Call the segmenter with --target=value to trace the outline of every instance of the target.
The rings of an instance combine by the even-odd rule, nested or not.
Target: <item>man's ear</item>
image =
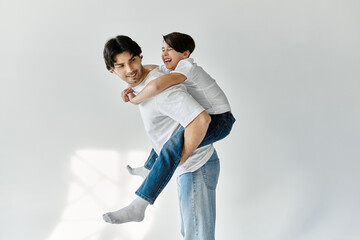
[[[109,72],[114,73],[114,69],[112,67],[109,71]]]

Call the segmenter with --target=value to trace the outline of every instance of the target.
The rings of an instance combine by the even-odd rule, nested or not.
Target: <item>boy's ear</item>
[[[183,53],[184,59],[189,57],[190,56],[190,52],[191,51],[187,50]]]

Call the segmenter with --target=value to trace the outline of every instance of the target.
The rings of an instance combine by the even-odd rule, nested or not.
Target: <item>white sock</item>
[[[144,166],[136,168],[133,168],[128,165],[127,164],[127,169],[131,175],[135,175],[143,177],[145,179],[150,171],[151,170],[146,169]]]
[[[139,222],[143,220],[145,215],[145,211],[149,203],[145,200],[139,197],[137,197],[131,204],[117,211],[104,214],[103,217],[104,221],[109,223],[116,224],[120,224],[133,221],[135,222]]]

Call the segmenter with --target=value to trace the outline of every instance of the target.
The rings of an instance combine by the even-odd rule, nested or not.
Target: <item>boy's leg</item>
[[[103,215],[103,220],[109,223],[116,224],[120,224],[133,221],[135,222],[139,222],[143,220],[145,215],[145,211],[149,203],[143,199],[139,197],[137,197],[131,204],[117,211],[107,213]]]
[[[153,165],[157,158],[158,157],[154,149],[152,149],[150,154],[147,160],[144,165],[144,166],[139,167],[135,168],[130,167],[132,166],[127,165],[127,170],[128,170],[130,174],[140,176],[144,178],[146,178]]]
[[[142,221],[148,203],[152,204],[171,178],[181,159],[181,155],[184,143],[184,130],[182,127],[177,133],[170,138],[161,151],[158,161],[154,161],[156,158],[156,154],[153,149],[146,164],[147,168],[152,169],[150,177],[147,177],[136,193],[139,197],[128,206],[118,211],[106,214],[103,217],[105,221],[113,223],[122,223],[132,221]],[[221,139],[228,135],[235,120],[231,113],[229,112],[224,114],[214,115],[211,116],[212,120],[205,136],[200,146],[205,146]]]
[[[178,191],[181,221],[181,232],[185,240],[200,239],[212,240],[215,239],[216,200],[216,188],[218,180],[220,165],[215,151],[214,153],[208,162],[195,172],[186,173],[178,177],[177,181],[178,185]]]
[[[203,140],[200,144],[199,147],[205,146],[211,144],[220,140],[226,137],[230,132],[235,121],[236,121],[231,112],[227,112],[225,113],[213,115],[210,115],[211,119],[210,126],[209,124],[208,130]]]
[[[181,153],[183,145],[184,128],[180,128],[166,143],[164,148],[169,150],[161,155],[165,156],[163,161],[155,161],[151,169],[151,174],[148,175],[139,189],[136,193],[138,196],[130,205],[117,211],[107,213],[102,216],[105,222],[119,224],[128,222],[133,221],[142,221],[144,217],[146,209],[148,205],[153,203],[158,195],[167,183],[173,174],[179,163],[181,158]]]
[[[171,178],[181,159],[182,148],[184,143],[184,129],[182,128],[174,135],[173,135],[163,147],[151,171],[140,187],[136,192],[137,195],[148,201],[152,204]],[[213,143],[224,138],[230,133],[233,123],[236,121],[230,111],[222,114],[212,115],[210,124],[206,134],[199,147]]]
[[[135,168],[132,168],[132,167],[128,165],[126,166],[128,171],[131,175],[134,175],[139,176],[145,179],[150,171],[150,170],[147,169],[143,166]]]
[[[158,158],[152,167],[150,172],[140,187],[136,192],[138,196],[146,200],[151,204],[152,204],[171,178],[179,163],[181,159],[181,154],[183,146],[184,140],[184,129],[182,126],[165,144],[162,149],[160,153]]]
[[[156,150],[152,149],[147,160],[144,165],[145,168],[149,170],[151,170],[151,169],[155,162],[158,157],[158,156],[155,151]]]

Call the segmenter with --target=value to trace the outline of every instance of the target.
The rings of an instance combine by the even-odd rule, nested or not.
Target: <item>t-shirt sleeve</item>
[[[163,92],[165,94],[160,94],[156,99],[159,110],[163,114],[169,116],[184,127],[185,127],[199,115],[204,109],[191,95],[186,92],[186,87],[179,84],[169,88]]]
[[[167,74],[171,72],[171,70],[167,69],[165,65],[161,65],[158,67],[162,72]]]
[[[176,67],[174,71],[173,72],[181,73],[182,74],[186,76],[188,80],[190,77],[190,75],[193,68],[193,64],[187,59],[186,59],[179,61],[179,62]]]

